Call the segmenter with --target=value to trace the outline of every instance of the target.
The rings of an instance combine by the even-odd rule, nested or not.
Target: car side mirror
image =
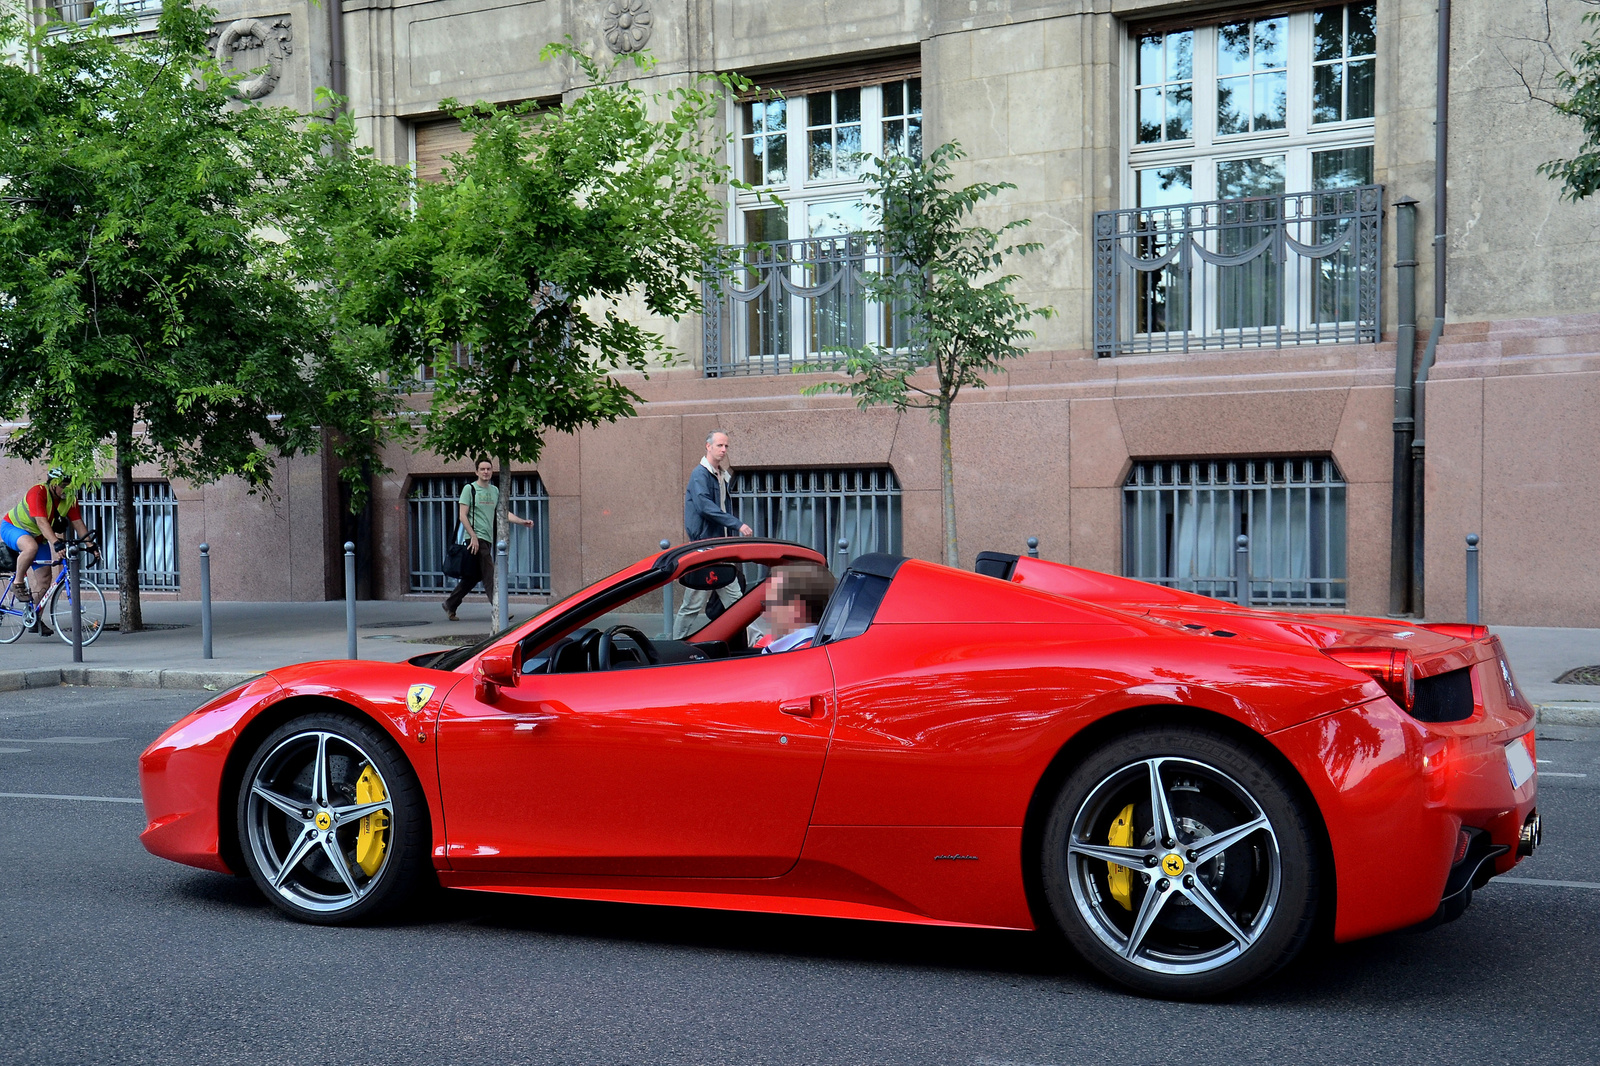
[[[495,694],[499,687],[514,687],[520,667],[521,653],[520,642],[509,645],[492,648],[481,655],[475,668],[475,675],[478,698],[484,702],[494,703]]]

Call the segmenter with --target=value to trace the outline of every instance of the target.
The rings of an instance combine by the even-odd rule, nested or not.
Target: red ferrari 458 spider
[[[1188,593],[1030,558],[984,552],[974,573],[882,554],[857,557],[836,580],[822,555],[792,543],[746,539],[696,542],[638,562],[473,648],[427,653],[402,663],[327,661],[278,669],[215,699],[168,730],[141,756],[146,848],[157,856],[221,872],[249,875],[279,908],[307,922],[348,922],[390,910],[430,885],[531,895],[997,928],[1056,930],[1099,971],[1131,988],[1172,997],[1212,996],[1276,971],[1318,934],[1344,941],[1459,915],[1486,879],[1508,870],[1538,843],[1533,717],[1498,642],[1484,628],[1244,609]]]

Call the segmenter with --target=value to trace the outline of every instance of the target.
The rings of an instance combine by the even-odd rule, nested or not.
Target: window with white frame
[[[734,243],[765,242],[850,235],[865,230],[869,221],[863,201],[865,164],[855,156],[900,153],[921,157],[921,78],[912,76],[883,83],[798,93],[779,99],[754,99],[739,104],[738,112],[741,164],[740,177],[759,191],[738,193],[733,223]]]
[[[865,155],[922,154],[921,80],[906,73],[904,62],[898,71],[873,79],[871,74],[799,81],[795,87],[740,102],[736,110],[739,176],[753,188],[736,194],[728,230],[745,266],[720,295],[730,297],[730,352],[722,353],[720,333],[707,357],[708,373],[778,372],[791,365],[816,360],[837,349],[891,337],[894,317],[867,302],[859,284],[864,273],[881,269],[877,250],[861,234],[875,223],[868,208]]]
[[[1211,25],[1136,33],[1132,41],[1128,207],[1147,207],[1364,185],[1372,183],[1375,67],[1375,2],[1365,2]]]
[[[1133,32],[1129,43],[1126,207],[1100,224],[1116,235],[1122,264],[1132,269],[1121,292],[1102,302],[1122,318],[1097,323],[1097,350],[1141,350],[1375,339],[1379,190],[1373,189],[1375,2],[1368,1],[1292,13]],[[1117,267],[1103,261],[1101,273]]]

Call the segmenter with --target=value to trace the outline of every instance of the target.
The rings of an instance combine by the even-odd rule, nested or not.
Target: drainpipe
[[[329,46],[331,54],[329,88],[332,92],[342,98],[347,95],[346,82],[346,71],[342,0],[329,0],[328,6],[329,16]],[[342,102],[338,108],[339,113],[345,111],[345,106]]]
[[[1406,615],[1410,608],[1410,566],[1413,511],[1412,462],[1411,454],[1414,428],[1413,383],[1415,368],[1416,316],[1416,198],[1406,196],[1396,202],[1397,257],[1394,265],[1397,276],[1398,325],[1396,355],[1393,430],[1395,434],[1393,456],[1390,615]]]
[[[1446,230],[1448,138],[1448,69],[1450,50],[1450,0],[1438,0],[1438,49],[1436,63],[1436,131],[1434,193],[1435,234],[1434,241],[1434,278],[1435,318],[1416,378],[1415,393],[1415,434],[1412,446],[1413,472],[1413,504],[1411,602],[1412,610],[1419,616],[1424,615],[1425,454],[1426,384],[1443,329],[1446,307]]]

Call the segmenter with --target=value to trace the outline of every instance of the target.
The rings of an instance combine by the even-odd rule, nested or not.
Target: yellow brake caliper
[[[1108,863],[1108,886],[1113,899],[1125,909],[1132,911],[1131,891],[1132,872],[1129,868],[1113,863]],[[1111,825],[1108,836],[1108,844],[1114,847],[1132,847],[1134,834],[1132,823],[1134,806],[1129,803],[1120,813]]]
[[[375,874],[381,863],[387,844],[388,814],[383,811],[377,811],[362,818],[359,825],[356,843],[356,861],[369,877]],[[355,785],[355,798],[358,805],[381,801],[386,798],[381,780],[370,764],[364,769]]]

